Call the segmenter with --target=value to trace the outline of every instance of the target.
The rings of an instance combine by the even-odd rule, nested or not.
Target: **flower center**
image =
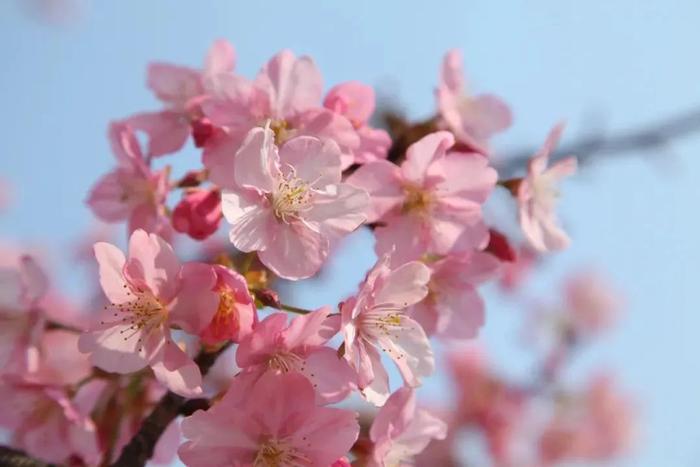
[[[233,291],[227,287],[222,287],[219,291],[219,302],[217,310],[211,322],[210,328],[215,339],[224,340],[233,332],[237,332],[238,324],[237,315],[235,305],[237,304]]]
[[[253,465],[255,467],[306,467],[311,465],[310,459],[301,452],[283,441],[279,441],[272,439],[261,445],[255,458]]]
[[[167,307],[149,291],[139,291],[135,292],[127,291],[127,296],[134,297],[130,301],[119,304],[111,304],[115,319],[121,317],[121,322],[130,326],[119,331],[125,341],[135,336],[138,336],[138,342],[142,345],[147,336],[154,330],[158,328],[167,320],[168,314]]]
[[[305,365],[304,360],[298,355],[294,353],[286,351],[279,351],[271,356],[268,360],[267,364],[269,369],[283,373],[287,373],[293,371],[302,371]]]
[[[421,213],[427,211],[432,202],[432,198],[431,194],[420,187],[412,185],[407,185],[403,187],[404,193],[404,202],[402,209],[404,213]]]
[[[388,308],[380,306],[362,314],[360,326],[364,331],[367,336],[376,339],[382,337],[397,337],[397,332],[403,330],[402,317],[401,310],[392,307]]]
[[[285,119],[281,119],[279,120],[270,120],[269,127],[275,135],[275,144],[279,146],[294,135],[294,131]]]
[[[312,195],[312,191],[308,183],[301,179],[295,176],[293,171],[286,176],[281,177],[278,181],[275,193],[272,196],[272,205],[275,216],[280,220],[287,223],[291,220],[299,217],[299,213],[306,211],[311,208]]]
[[[542,176],[535,177],[532,182],[532,186],[533,196],[536,202],[548,206],[553,206],[556,202],[560,195],[560,193],[557,186],[551,178],[546,175],[540,175]]]

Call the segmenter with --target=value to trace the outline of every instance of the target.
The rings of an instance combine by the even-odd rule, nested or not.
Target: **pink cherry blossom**
[[[538,445],[541,464],[547,466],[567,461],[576,461],[599,462],[610,460],[628,450],[633,442],[634,434],[634,416],[630,402],[619,391],[614,385],[614,381],[608,376],[601,375],[593,379],[587,389],[580,394],[573,394],[554,409],[554,414],[541,436]]]
[[[515,261],[502,264],[502,269],[503,273],[499,282],[500,286],[507,292],[514,292],[524,283],[532,272],[537,263],[539,257],[539,253],[527,244],[523,244],[517,249],[517,253]]]
[[[499,97],[489,94],[473,96],[469,95],[462,68],[462,59],[461,52],[457,50],[450,50],[444,57],[439,85],[436,91],[437,103],[440,116],[448,129],[453,132],[457,140],[471,150],[484,154],[488,154],[488,142],[493,134],[506,130],[512,124],[512,116],[509,108]]]
[[[450,255],[431,263],[427,263],[431,270],[431,278],[428,285],[429,291],[426,298],[409,309],[410,315],[419,322],[427,334],[450,339],[470,339],[476,337],[479,329],[484,324],[484,304],[476,287],[481,283],[495,277],[499,267],[499,261],[489,254],[476,251],[470,254]]]
[[[175,230],[179,232],[187,234],[194,239],[199,240],[203,240],[216,232],[222,216],[221,207],[220,192],[215,189],[191,189],[186,193],[173,211],[172,218],[172,223]]]
[[[428,410],[417,407],[416,397],[414,389],[404,386],[393,393],[377,414],[370,429],[370,438],[374,444],[371,460],[368,465],[374,467],[388,467],[400,465],[412,465],[414,456],[422,452],[433,439],[443,440],[447,435],[447,424]]]
[[[286,142],[279,150],[274,143],[274,133],[267,127],[252,129],[236,156],[234,170],[237,188],[224,191],[222,195],[223,212],[227,221],[232,224],[230,238],[235,247],[244,252],[257,251],[261,262],[278,275],[293,280],[308,277],[317,272],[328,255],[330,242],[351,232],[364,221],[369,198],[365,191],[341,182],[339,147],[331,140],[322,141],[312,137],[296,137]]]
[[[449,355],[448,363],[457,387],[457,403],[456,411],[457,419],[464,426],[479,429],[484,434],[490,455],[494,460],[494,465],[512,465],[513,442],[525,413],[527,398],[520,388],[512,386],[490,371],[486,357],[479,352],[472,349],[464,349]]]
[[[128,122],[133,128],[145,132],[149,138],[147,157],[156,157],[175,152],[184,146],[191,131],[200,130],[202,126],[198,123],[202,115],[198,105],[205,93],[205,86],[214,86],[219,75],[231,72],[235,65],[235,52],[232,46],[224,40],[216,40],[210,49],[206,57],[203,70],[198,70],[186,67],[164,63],[153,63],[149,65],[147,80],[148,86],[159,100],[165,104],[165,110],[158,112],[150,112],[138,114],[129,118]]]
[[[167,234],[169,223],[165,215],[164,205],[168,191],[168,169],[152,172],[144,160],[138,142],[131,128],[126,123],[114,123],[110,126],[109,135],[117,165],[115,169],[102,177],[92,188],[86,202],[99,219],[111,223],[128,220],[129,233],[139,228],[162,234]]]
[[[47,462],[64,465],[72,458],[80,459],[85,465],[98,465],[101,457],[95,426],[89,415],[94,405],[96,398],[104,383],[96,380],[83,385],[74,396],[70,397],[67,393],[58,388],[5,380],[0,380],[0,400],[7,401],[0,412],[0,426],[11,431],[11,445],[25,451],[32,456]]]
[[[557,185],[564,177],[572,175],[576,170],[577,162],[575,157],[568,157],[558,161],[547,169],[549,157],[556,146],[565,127],[560,124],[552,129],[543,146],[528,163],[528,175],[517,186],[517,197],[520,226],[526,238],[533,248],[541,252],[566,249],[570,242],[569,237],[559,225],[555,213],[555,209],[559,193]]]
[[[358,384],[365,398],[376,405],[382,405],[390,394],[388,376],[381,362],[378,348],[386,352],[398,368],[406,384],[412,387],[419,386],[423,377],[430,375],[434,370],[435,362],[428,338],[420,325],[404,311],[427,296],[430,277],[430,269],[420,262],[409,262],[393,270],[389,267],[391,255],[383,255],[368,274],[357,295],[344,302],[341,307],[342,329],[344,336],[344,357],[358,373]]]
[[[252,332],[254,326],[257,322],[257,310],[248,289],[248,284],[242,275],[228,268],[216,265],[212,267],[216,275],[216,283],[215,290],[219,296],[218,306],[212,320],[200,335],[203,342],[212,345],[229,340],[237,343]]]
[[[236,384],[250,384],[267,372],[284,373],[296,372],[305,376],[313,385],[318,395],[317,400],[320,404],[333,403],[344,399],[354,387],[354,373],[344,360],[338,356],[336,350],[325,345],[338,332],[340,325],[340,315],[330,315],[330,307],[324,307],[306,315],[297,317],[287,326],[287,315],[283,313],[273,313],[257,325],[253,332],[240,342],[236,356],[237,365],[244,370],[237,378]]]
[[[367,163],[378,159],[385,159],[392,142],[388,133],[384,130],[372,128],[367,124],[375,109],[375,93],[372,87],[356,81],[350,81],[336,86],[331,89],[324,100],[324,107],[346,117],[353,125],[360,139],[360,145],[354,152],[354,162],[361,164]]]
[[[565,309],[573,327],[578,334],[589,336],[596,335],[610,327],[619,315],[622,305],[622,301],[605,278],[593,271],[589,270],[579,272],[568,280],[565,286]]]
[[[488,230],[483,221],[481,207],[495,185],[497,174],[485,158],[472,154],[446,153],[454,143],[454,137],[448,132],[435,132],[423,138],[408,148],[405,162],[399,167],[385,160],[380,160],[364,165],[348,178],[348,183],[365,189],[370,193],[372,204],[368,217],[369,222],[380,222],[381,226],[375,229],[377,239],[376,250],[378,254],[386,253],[396,246],[396,261],[404,261],[418,258],[427,252],[435,254],[446,254],[456,249],[462,251],[485,247],[489,238]]]
[[[216,275],[211,266],[199,263],[180,264],[171,247],[160,237],[138,229],[130,237],[128,258],[116,247],[107,243],[97,243],[94,248],[99,267],[101,286],[110,304],[105,307],[102,320],[81,336],[79,346],[81,352],[91,354],[91,362],[103,370],[125,374],[137,371],[148,365],[152,368],[157,379],[172,391],[185,396],[197,395],[201,392],[201,375],[196,363],[171,339],[170,326],[176,325],[187,332],[197,334],[207,326],[216,312],[219,298],[215,291]]]
[[[15,265],[0,268],[0,373],[7,374],[17,374],[34,373],[39,370],[40,344],[45,324],[45,314],[38,304],[48,290],[48,280],[44,272],[32,257],[24,255],[19,257]]]
[[[77,384],[91,374],[92,367],[87,356],[77,351],[79,336],[76,332],[59,329],[50,329],[44,331],[39,338],[36,347],[36,367],[22,375],[23,381],[39,384],[44,384],[57,386],[64,385]]]
[[[308,56],[296,57],[291,51],[283,50],[274,56],[261,70],[255,80],[251,81],[239,75],[227,74],[218,75],[216,86],[209,87],[207,97],[202,104],[203,111],[215,126],[224,127],[228,144],[237,149],[252,128],[265,125],[268,120],[279,144],[295,136],[313,136],[323,140],[332,139],[341,149],[341,162],[343,169],[353,163],[355,150],[359,149],[361,141],[352,123],[341,114],[325,108],[321,104],[323,87],[321,74],[312,60]],[[227,156],[233,158],[235,150]]]
[[[190,467],[216,467],[224,465],[257,466],[328,466],[347,453],[357,438],[359,431],[356,413],[341,409],[316,406],[314,389],[305,377],[295,373],[277,374],[270,372],[259,379],[244,402],[240,403],[239,398],[226,396],[206,412],[199,411],[182,421],[182,432],[188,440],[179,450],[180,459]]]

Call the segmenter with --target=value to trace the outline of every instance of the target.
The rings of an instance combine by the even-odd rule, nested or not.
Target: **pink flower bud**
[[[218,228],[222,216],[220,194],[218,190],[212,190],[196,189],[188,191],[175,208],[172,218],[173,227],[179,232],[187,234],[194,239],[199,240],[205,239],[214,233]]]

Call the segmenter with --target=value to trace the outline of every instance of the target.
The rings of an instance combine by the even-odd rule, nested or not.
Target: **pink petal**
[[[450,132],[440,131],[428,135],[422,138],[407,149],[405,162],[402,164],[401,169],[403,176],[408,180],[419,185],[423,184],[425,179],[428,175],[428,170],[431,163],[443,157],[448,149],[454,145],[454,137]]]
[[[199,72],[190,68],[162,63],[151,63],[148,68],[147,85],[160,100],[172,106],[178,110],[183,109],[188,100],[201,94],[202,92]]]
[[[340,150],[337,144],[331,140],[322,141],[318,138],[306,136],[300,136],[288,140],[280,149],[279,158],[282,170],[285,175],[291,171],[299,178],[311,184],[314,188],[322,188],[330,184],[339,183],[341,179],[340,156]]]
[[[223,191],[222,196],[222,210],[226,219],[232,226],[229,235],[230,240],[239,251],[247,252],[263,250],[269,246],[277,224],[277,220],[269,207],[261,206],[265,201],[258,194],[251,190],[241,190],[239,191]]]
[[[404,432],[411,422],[415,413],[416,405],[415,390],[407,386],[403,386],[391,394],[391,395],[384,406],[381,408],[375,417],[370,428],[370,437],[372,441],[376,443],[384,439],[390,439]]]
[[[428,292],[427,284],[430,280],[430,269],[424,264],[418,261],[414,261],[405,264],[391,271],[385,278],[379,289],[375,291],[376,295],[374,299],[375,306],[379,306],[383,304],[395,304],[403,308],[410,306],[425,298]]]
[[[331,238],[339,238],[353,231],[367,219],[366,213],[369,208],[370,198],[366,191],[348,184],[341,184],[329,188],[326,192],[314,193],[314,203],[311,209],[305,213],[305,220],[320,223],[322,231]]]
[[[242,138],[235,134],[221,131],[216,133],[207,143],[202,154],[202,162],[209,172],[209,180],[224,189],[236,189],[236,185],[234,168],[235,164],[235,156],[242,143]]]
[[[151,157],[156,157],[176,152],[184,146],[191,133],[190,125],[186,118],[179,112],[165,110],[161,112],[141,113],[128,118],[127,123],[135,129],[145,132],[148,136],[148,149],[147,154]]]
[[[236,354],[236,363],[239,367],[244,369],[253,366],[265,364],[271,354],[277,350],[279,341],[279,337],[287,326],[287,313],[273,313],[260,322],[255,328],[253,333],[245,337],[239,344]]]
[[[283,50],[276,55],[265,65],[256,79],[260,86],[268,92],[272,105],[273,118],[287,118],[303,111],[311,107],[318,107],[321,99],[323,85],[320,73],[311,59],[305,56],[297,59],[291,51]]]
[[[344,359],[338,357],[336,349],[328,347],[320,347],[310,352],[306,358],[302,374],[307,377],[312,384],[317,394],[317,404],[322,405],[336,403],[346,398],[356,386],[356,375]]]
[[[131,300],[131,292],[123,275],[123,270],[126,260],[123,252],[113,245],[103,242],[99,242],[94,245],[94,251],[99,269],[99,278],[102,289],[110,302],[116,304],[121,304]]]
[[[346,116],[358,127],[368,121],[374,111],[375,105],[375,93],[372,87],[356,81],[349,81],[335,86],[329,91],[324,101],[324,107]]]
[[[48,278],[45,272],[39,265],[34,258],[28,255],[22,255],[20,259],[20,274],[22,278],[23,290],[23,295],[24,299],[28,304],[33,305],[42,298],[48,290],[49,284]]]
[[[190,262],[184,264],[180,273],[180,290],[169,312],[169,322],[178,325],[188,333],[197,334],[208,326],[217,310],[220,296],[214,291],[217,279],[212,266],[207,264]]]
[[[401,185],[401,173],[399,167],[392,163],[384,160],[380,160],[375,162],[363,165],[357,170],[347,179],[347,183],[366,190],[370,195],[372,201],[367,213],[367,222],[375,222],[383,217],[389,211],[403,202],[404,194]]]
[[[272,237],[265,250],[259,252],[259,259],[277,275],[290,280],[296,280],[312,276],[317,272],[328,255],[329,247],[329,240],[320,233],[299,222],[295,222],[291,224],[280,223],[272,233]]]
[[[161,351],[155,355],[149,364],[153,370],[156,379],[164,385],[171,391],[185,397],[193,397],[202,393],[201,385],[202,381],[201,373],[195,362],[172,341],[169,339],[163,343]]]
[[[451,153],[435,163],[434,169],[440,174],[440,180],[435,184],[434,191],[441,197],[452,196],[466,198],[480,204],[484,203],[495,186],[498,176],[496,170],[489,166],[489,160],[477,154]]]
[[[216,75],[222,73],[233,71],[235,64],[236,56],[234,48],[229,42],[224,39],[218,39],[213,43],[208,52],[204,64],[204,75]]]
[[[461,51],[457,49],[452,49],[447,52],[444,57],[441,72],[440,81],[440,85],[444,87],[451,92],[457,94],[462,94],[465,89],[465,82],[462,64],[463,60]]]
[[[91,189],[87,199],[86,203],[91,209],[94,215],[105,222],[117,222],[122,221],[128,218],[133,209],[133,204],[124,198],[126,181],[134,177],[132,173],[124,169],[117,169],[102,176]]]
[[[429,340],[420,325],[412,319],[404,315],[401,319],[401,329],[392,338],[382,337],[379,341],[381,346],[385,349],[396,365],[407,385],[414,387],[420,386],[423,377],[430,376],[435,370],[435,361]]]
[[[252,188],[266,192],[272,192],[275,186],[275,174],[278,170],[277,166],[279,159],[274,141],[274,133],[268,128],[255,127],[249,132],[235,156],[234,171],[236,183],[241,187]]]
[[[175,297],[178,289],[178,278],[181,267],[179,260],[169,244],[156,234],[149,234],[142,230],[137,230],[132,233],[129,243],[129,257],[123,271],[131,284],[147,286],[154,295],[167,303]]]
[[[287,329],[281,333],[285,344],[288,349],[303,348],[306,346],[319,346],[324,344],[334,336],[338,331],[338,327],[339,323],[335,320],[329,322],[328,319],[331,312],[331,308],[326,306],[307,314],[295,317]]]

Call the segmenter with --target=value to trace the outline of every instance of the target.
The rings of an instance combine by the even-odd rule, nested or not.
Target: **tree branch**
[[[595,134],[575,140],[558,148],[551,159],[556,160],[569,155],[577,156],[579,165],[583,166],[591,163],[598,156],[604,154],[621,156],[626,155],[632,155],[636,151],[646,151],[659,150],[674,140],[700,131],[700,108],[695,108],[642,127],[611,135],[604,133]],[[503,159],[502,163],[497,165],[500,178],[508,178],[514,176],[523,171],[528,161],[536,151],[535,147],[516,151]]]
[[[192,409],[185,398],[169,391],[159,402],[150,414],[144,420],[139,430],[123,449],[118,459],[113,463],[111,467],[143,467],[152,456],[156,443],[169,424],[179,415]],[[203,376],[207,373],[221,353],[229,347],[229,343],[215,352],[208,352],[202,351],[195,360]],[[190,404],[196,406],[201,402]]]
[[[10,467],[49,467],[49,464],[31,457],[19,450],[3,446],[0,446],[0,465]]]

